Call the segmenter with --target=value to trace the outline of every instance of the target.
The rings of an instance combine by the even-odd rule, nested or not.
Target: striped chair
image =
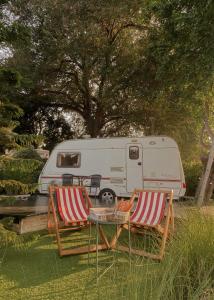
[[[48,218],[48,228],[50,232],[52,228],[55,231],[58,245],[59,254],[60,256],[76,254],[84,253],[88,253],[89,250],[88,247],[81,247],[70,249],[63,249],[62,244],[62,240],[60,234],[62,231],[78,230],[89,225],[87,218],[89,214],[89,208],[93,206],[89,197],[86,190],[84,187],[74,186],[49,186],[49,195]]]
[[[163,259],[165,249],[166,241],[169,234],[169,225],[171,225],[173,232],[174,228],[174,223],[173,206],[172,202],[173,198],[173,191],[157,190],[135,190],[130,201],[132,205],[137,197],[137,201],[135,209],[130,218],[131,231],[135,233],[143,233],[142,231],[154,229],[162,236],[159,252],[158,254],[154,254],[143,251],[145,250],[130,249],[126,247],[120,246],[121,250],[130,251],[135,254],[161,260]],[[127,228],[127,225],[124,225],[123,228]],[[169,201],[167,205],[167,198]]]

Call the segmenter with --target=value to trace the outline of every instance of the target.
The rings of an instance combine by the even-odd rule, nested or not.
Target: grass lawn
[[[37,239],[35,235],[30,242],[17,245],[14,247],[6,247],[0,250],[0,299],[92,299],[117,299],[117,286],[119,278],[123,272],[115,272],[115,268],[110,269],[100,280],[98,287],[96,284],[96,270],[95,253],[90,254],[90,262],[88,265],[88,254],[83,255],[71,256],[61,258],[58,256],[56,243],[53,243],[54,237],[46,235],[39,235]],[[115,259],[119,259],[120,269],[122,264],[126,268],[129,261],[127,254],[107,252],[99,252],[100,262],[100,268],[101,272],[108,265],[106,261],[112,261],[112,255],[114,255]],[[83,237],[87,233],[87,229],[80,232],[72,233],[72,239]],[[68,238],[64,240],[68,243]]]
[[[175,237],[167,244],[167,252],[163,262],[159,263],[148,259],[132,256],[132,263],[130,268],[128,254],[117,252],[99,252],[100,260],[100,270],[104,270],[106,260],[112,261],[112,254],[117,262],[100,280],[97,286],[96,281],[96,275],[95,254],[90,254],[90,264],[88,264],[88,254],[59,258],[54,237],[46,234],[32,235],[28,241],[18,243],[14,246],[5,247],[0,249],[0,299],[45,299],[67,299],[71,300],[80,299],[95,299],[112,300],[116,299],[133,300],[186,300],[214,300],[214,219],[202,216],[197,213],[178,225]],[[65,235],[65,241],[69,246],[72,240],[82,237],[86,237],[87,230]],[[142,239],[132,235],[132,246],[142,247]],[[127,232],[121,237],[121,243],[127,243]],[[108,236],[112,235],[113,228],[108,227]],[[145,245],[154,247],[154,239],[149,239],[153,242]]]

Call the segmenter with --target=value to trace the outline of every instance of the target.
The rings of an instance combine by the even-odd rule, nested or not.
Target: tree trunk
[[[202,187],[203,180],[205,173],[207,162],[208,159],[205,160],[204,157],[201,157],[201,162],[203,167],[202,174],[198,183],[195,194],[195,199],[198,199],[200,191]]]
[[[207,188],[204,199],[204,203],[208,203],[212,197],[213,192],[214,188],[214,173],[212,169],[212,173],[209,179]]]
[[[203,177],[202,184],[197,201],[197,204],[199,207],[202,206],[204,200],[205,194],[209,179],[212,166],[214,158],[214,140],[213,138],[212,145],[210,151],[208,160],[205,172]]]
[[[195,199],[198,199],[200,191],[202,187],[203,180],[205,172],[203,169],[203,172],[198,184],[196,190],[195,195]]]
[[[98,120],[97,120],[92,117],[90,117],[85,120],[86,130],[87,128],[87,133],[93,138],[95,138],[99,136],[100,132],[100,131],[102,127]]]

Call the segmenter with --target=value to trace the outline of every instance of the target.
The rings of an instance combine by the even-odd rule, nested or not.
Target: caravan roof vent
[[[134,143],[139,141],[136,139],[132,139],[131,142]]]

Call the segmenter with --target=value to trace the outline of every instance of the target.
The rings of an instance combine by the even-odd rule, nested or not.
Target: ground
[[[73,299],[99,299],[99,294],[103,294],[102,299],[107,299],[111,298],[111,294],[116,299],[114,287],[117,281],[114,277],[115,268],[109,271],[101,278],[98,287],[96,283],[96,273],[95,254],[91,254],[88,265],[88,255],[71,256],[60,258],[57,252],[57,247],[55,242],[53,236],[44,235],[38,236],[34,235],[34,239],[26,244],[21,243],[15,247],[6,247],[0,250],[0,266],[1,270],[0,281],[0,299],[61,299]],[[100,253],[101,270],[105,267],[102,263],[107,260],[113,261],[110,253]],[[116,253],[120,258],[120,263],[127,265],[128,259],[127,254],[120,254]],[[75,233],[76,238],[79,234],[83,238],[84,232],[80,233]],[[106,294],[106,289],[109,292]]]
[[[19,300],[31,299],[46,300],[52,299],[69,300],[85,300],[100,299],[105,300],[123,299],[125,300],[133,298],[127,298],[126,290],[132,287],[133,277],[132,271],[130,268],[128,254],[117,252],[100,252],[101,271],[105,268],[104,262],[108,261],[112,261],[112,254],[118,263],[102,277],[97,286],[96,281],[95,253],[90,255],[90,260],[88,263],[88,255],[71,256],[61,258],[58,256],[57,247],[54,236],[47,235],[47,232],[31,234],[25,241],[21,241],[14,246],[8,246],[0,248],[0,299],[4,300],[8,299]],[[143,291],[151,293],[157,290],[156,285],[153,289],[149,280],[156,271],[160,270],[160,278],[153,278],[151,282],[157,281],[157,287],[162,286],[162,293],[164,293],[169,285],[166,276],[166,285],[158,283],[164,279],[161,269],[168,265],[168,275],[175,276],[175,280],[170,280],[171,284],[178,282],[179,286],[178,291],[181,291],[180,284],[181,277],[185,279],[185,283],[189,288],[190,284],[190,277],[187,276],[189,269],[196,265],[195,261],[190,260],[189,267],[186,263],[186,259],[197,257],[198,265],[204,266],[208,260],[204,255],[205,253],[212,258],[213,254],[212,248],[213,246],[213,221],[206,218],[209,223],[205,227],[203,220],[200,223],[196,213],[195,223],[189,222],[189,232],[185,224],[184,238],[175,239],[175,252],[171,251],[168,256],[169,259],[160,264],[150,260],[144,260],[142,266],[142,261],[137,259],[133,262],[141,267],[137,270],[133,287],[133,291],[146,284],[147,286]],[[184,277],[184,272],[173,275],[172,270],[176,270],[175,265],[180,261],[177,257],[177,249],[181,249],[184,248],[181,252],[181,257],[185,262],[183,265],[188,267]],[[66,244],[70,244],[70,238],[74,239],[87,237],[87,230],[81,232],[77,232],[70,236],[65,237]],[[184,210],[183,204],[175,203],[175,210],[177,217],[180,217]],[[214,206],[210,206],[202,209],[202,213],[213,215],[214,210]],[[121,238],[121,242],[127,243],[127,233],[125,232]],[[198,275],[192,281],[195,283],[199,275],[204,274],[195,270],[192,274]],[[138,271],[141,273],[140,279],[145,281],[139,286],[137,281],[139,277]],[[112,235],[113,228],[105,228],[108,232],[108,236]],[[193,251],[189,254],[184,256],[182,251]],[[189,210],[194,211],[197,209],[189,205]],[[133,244],[138,242],[138,238],[132,237],[134,239]],[[147,295],[145,297],[132,299],[149,299]],[[210,270],[208,268],[204,275],[209,274]],[[194,286],[190,293],[195,293]],[[205,281],[201,281],[203,286]],[[200,253],[195,254],[196,250]],[[186,219],[183,214],[182,218]]]

